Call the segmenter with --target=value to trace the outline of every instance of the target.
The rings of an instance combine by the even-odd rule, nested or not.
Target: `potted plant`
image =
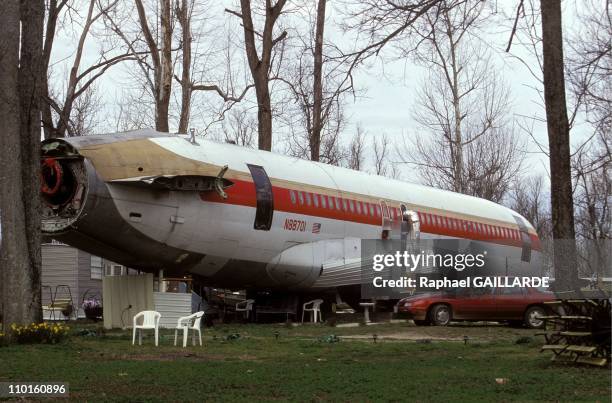
[[[84,301],[82,307],[84,311],[86,318],[93,320],[97,320],[102,316],[103,312],[103,308],[101,302],[97,299],[93,298],[89,298]]]

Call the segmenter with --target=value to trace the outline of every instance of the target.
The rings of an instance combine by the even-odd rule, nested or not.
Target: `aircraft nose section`
[[[82,211],[88,187],[87,171],[83,158],[73,146],[61,139],[54,139],[43,141],[40,173],[42,204],[42,232],[48,234],[52,234],[64,231],[77,220]]]

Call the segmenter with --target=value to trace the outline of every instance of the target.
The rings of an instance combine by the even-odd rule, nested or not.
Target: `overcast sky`
[[[370,138],[386,133],[394,142],[401,143],[404,136],[411,136],[420,131],[411,115],[415,105],[415,92],[423,77],[424,70],[413,63],[410,59],[393,61],[384,52],[391,54],[394,50],[390,47],[383,51],[383,58],[369,62],[369,67],[359,70],[356,76],[356,85],[366,92],[355,100],[349,99],[346,104],[346,112],[350,121],[344,137],[344,143],[348,142],[353,134],[358,123],[362,125]],[[519,120],[521,115],[532,115],[536,113],[543,117],[544,111],[535,88],[539,88],[539,83],[530,74],[525,66],[502,51],[508,41],[509,31],[497,25],[490,29],[488,36],[491,47],[496,50],[496,73],[503,75],[510,86],[513,104],[513,112]],[[104,109],[100,126],[105,130],[112,130],[112,120],[113,108],[130,78],[128,72],[135,66],[126,64],[109,70],[97,84],[104,102]],[[72,63],[75,41],[74,34],[63,33],[57,37],[52,58],[56,79],[64,78],[67,64]],[[526,171],[547,175],[548,161],[530,139],[527,143],[529,154],[525,164]],[[222,4],[212,3],[208,15],[219,24],[239,26],[237,18],[224,13]],[[339,44],[343,35],[334,26],[341,16],[337,9],[328,11],[327,40],[334,41],[337,37]],[[101,45],[94,39],[89,39],[86,46],[83,67],[96,60]],[[510,15],[517,1],[513,0],[499,0],[491,2],[494,7],[497,2],[498,16]],[[572,26],[575,10],[566,1],[564,5],[564,26]],[[538,123],[534,128],[535,135],[540,143],[547,144],[546,126]],[[513,51],[535,66],[538,62],[519,46],[514,46]],[[412,169],[403,165],[401,171],[402,179],[417,181]],[[334,0],[328,2],[328,6],[334,6]],[[56,80],[56,86],[61,86]],[[398,159],[393,155],[393,161]],[[579,133],[574,137],[580,137]]]

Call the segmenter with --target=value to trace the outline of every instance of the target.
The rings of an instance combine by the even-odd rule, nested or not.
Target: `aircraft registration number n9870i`
[[[292,231],[304,232],[306,227],[306,222],[303,220],[291,219],[287,218],[285,221],[283,229],[287,230]]]

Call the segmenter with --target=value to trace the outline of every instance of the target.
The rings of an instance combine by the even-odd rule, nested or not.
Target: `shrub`
[[[69,327],[62,324],[34,323],[28,324],[30,325],[21,326],[14,324],[11,325],[11,332],[15,342],[22,344],[28,344],[43,343],[54,344],[60,342],[68,335]]]

